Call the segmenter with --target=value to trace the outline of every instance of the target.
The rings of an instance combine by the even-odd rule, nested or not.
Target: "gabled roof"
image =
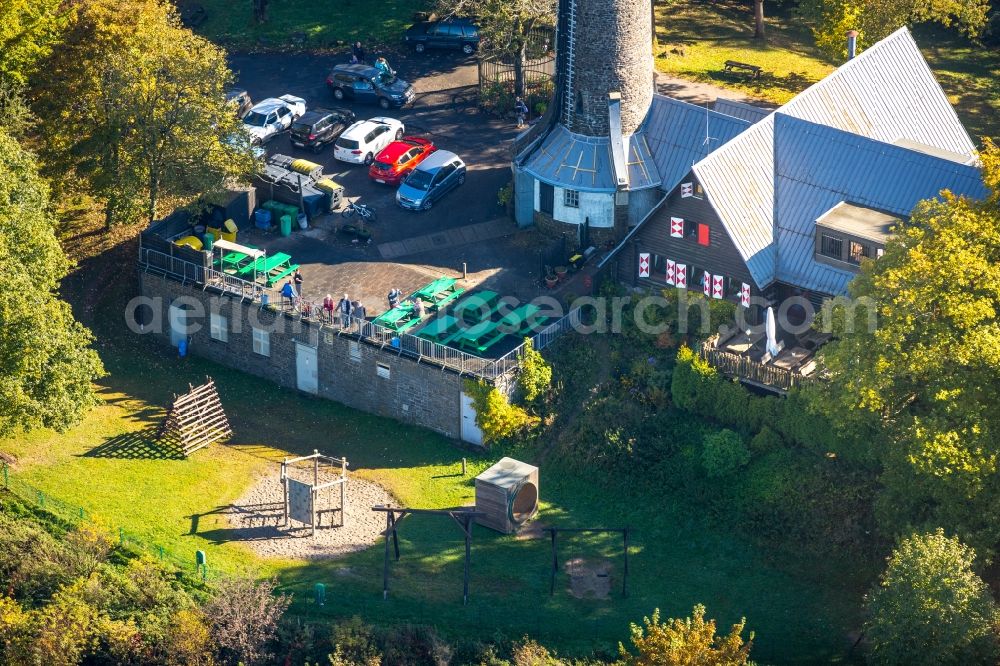
[[[765,108],[723,98],[717,98],[713,107],[716,112],[729,116],[744,120],[750,123],[758,122],[771,113],[773,109]]]
[[[937,197],[944,188],[958,195],[981,198],[988,194],[977,168],[779,114],[774,119],[775,222],[777,234],[777,280],[815,291],[833,294],[843,293],[854,274],[814,260],[815,222],[825,213],[843,201],[893,214],[901,218],[907,217],[919,201]]]
[[[814,285],[791,283],[829,293],[840,293],[848,275],[812,274],[804,268],[812,259],[812,248],[787,235],[796,224],[812,224],[816,220],[790,222],[796,209],[782,210],[782,232],[776,224],[775,186],[775,132],[792,131],[796,154],[812,151],[820,158],[827,150],[817,132],[803,133],[800,127],[776,118],[797,119],[855,137],[858,148],[877,141],[880,148],[867,151],[869,157],[892,148],[894,160],[877,162],[884,169],[894,169],[918,155],[941,167],[922,172],[904,168],[900,173],[867,171],[869,179],[877,173],[884,188],[870,195],[870,201],[858,201],[853,190],[863,188],[862,181],[851,179],[844,162],[823,162],[824,171],[805,175],[815,185],[809,196],[826,200],[822,192],[838,192],[840,198],[827,203],[820,214],[842,199],[907,214],[919,198],[911,197],[917,189],[925,198],[950,185],[943,166],[963,166],[975,158],[975,147],[908,32],[904,27],[845,64],[694,166],[694,172],[760,288],[778,279],[789,279],[793,275]],[[901,140],[920,143],[955,155],[950,160],[888,145]],[[904,181],[903,172],[916,183],[912,186]],[[880,198],[891,199],[896,205],[885,205]],[[870,169],[871,162],[856,166]]]
[[[561,124],[555,126],[523,165],[524,170],[540,180],[553,185],[588,192],[613,192],[617,190],[609,137],[594,137],[573,133]],[[627,151],[626,160],[629,172],[630,190],[642,190],[660,185],[661,179],[652,158],[644,130],[640,128],[638,132],[627,138]]]
[[[669,192],[688,174],[694,164],[750,127],[750,122],[661,95],[654,95],[643,129],[662,182],[661,188]]]

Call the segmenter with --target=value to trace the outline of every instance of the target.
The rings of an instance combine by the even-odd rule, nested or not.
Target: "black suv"
[[[343,131],[355,121],[355,113],[345,109],[317,109],[306,113],[293,123],[290,129],[290,138],[293,145],[300,148],[306,148],[318,153],[326,146],[335,142]]]
[[[353,99],[360,102],[378,103],[384,110],[394,106],[401,107],[414,99],[413,87],[393,74],[385,75],[373,66],[361,64],[345,64],[334,67],[325,82],[336,100]]]
[[[478,27],[469,20],[456,18],[430,22],[423,22],[415,24],[406,30],[403,40],[418,53],[422,53],[428,48],[457,48],[467,55],[474,53],[478,46],[480,40]]]

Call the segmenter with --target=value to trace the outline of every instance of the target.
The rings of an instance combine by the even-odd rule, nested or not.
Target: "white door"
[[[317,348],[306,345],[300,343],[296,343],[296,366],[297,388],[302,391],[315,394],[318,390]]]
[[[182,307],[177,305],[170,305],[168,315],[170,330],[170,339],[172,346],[178,347],[181,341],[185,340],[187,336],[186,310]]]
[[[476,422],[476,412],[474,407],[472,398],[463,393],[460,393],[461,409],[461,439],[466,442],[481,446],[483,443],[483,434]]]

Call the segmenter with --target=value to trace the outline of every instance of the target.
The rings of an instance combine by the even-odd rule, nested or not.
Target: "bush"
[[[520,371],[517,377],[517,388],[522,399],[529,404],[539,401],[546,396],[551,386],[552,376],[552,367],[545,361],[540,352],[534,349],[530,339],[525,339],[524,350],[522,358]]]
[[[515,405],[511,405],[497,389],[482,382],[467,380],[465,384],[465,392],[472,398],[476,416],[476,422],[483,434],[484,444],[491,444],[510,437],[538,423],[539,419],[530,415],[523,409]]]
[[[765,425],[761,429],[750,441],[750,448],[753,454],[760,455],[766,454],[782,450],[787,446],[781,436],[769,427]]]
[[[643,626],[631,624],[631,640],[636,654],[632,654],[620,644],[621,662],[622,666],[687,666],[693,664],[701,666],[743,666],[747,664],[754,637],[751,631],[747,643],[743,643],[742,635],[746,622],[745,618],[731,627],[730,633],[724,637],[717,637],[715,620],[704,620],[705,607],[699,604],[694,607],[692,617],[661,622],[657,608],[651,618],[643,618]]]
[[[731,476],[750,461],[750,452],[742,437],[737,433],[727,429],[710,434],[703,441],[702,462],[708,477],[719,478]]]

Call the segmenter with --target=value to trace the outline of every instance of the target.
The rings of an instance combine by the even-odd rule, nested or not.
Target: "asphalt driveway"
[[[391,56],[390,62],[400,77],[414,85],[417,95],[413,103],[402,109],[384,111],[376,105],[336,103],[325,85],[325,78],[332,66],[345,60],[344,56],[297,54],[255,54],[233,55],[230,59],[240,87],[247,89],[254,101],[289,93],[305,98],[308,108],[343,106],[352,110],[361,119],[384,115],[401,119],[408,133],[430,138],[438,147],[457,153],[469,167],[466,183],[437,202],[431,211],[415,213],[401,209],[395,203],[395,188],[375,183],[368,178],[366,166],[345,164],[334,159],[332,146],[318,154],[293,148],[286,133],[266,145],[268,152],[306,158],[322,164],[326,174],[344,186],[347,198],[373,206],[379,215],[373,237],[378,244],[434,233],[495,219],[504,213],[497,203],[497,192],[509,179],[509,146],[517,131],[513,124],[478,112],[475,106],[475,95],[478,78],[475,59],[448,52],[422,54],[404,54]]]

